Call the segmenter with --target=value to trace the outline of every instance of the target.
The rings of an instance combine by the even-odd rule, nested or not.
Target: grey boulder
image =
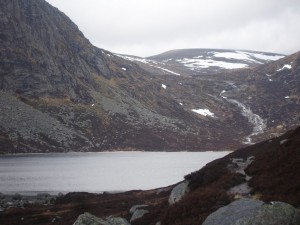
[[[109,223],[102,219],[92,215],[92,214],[86,212],[86,213],[80,215],[77,219],[73,225],[110,225]]]
[[[149,213],[149,211],[144,209],[136,209],[133,214],[130,220],[130,222],[131,222],[137,219],[142,217],[147,213]]]
[[[108,225],[130,225],[128,221],[126,219],[119,217],[109,217],[107,219],[106,217],[106,221],[110,224]]]
[[[73,225],[130,225],[127,221],[126,219],[119,217],[109,217],[104,220],[95,216],[87,212],[79,216]]]
[[[183,181],[173,188],[173,190],[172,190],[168,201],[170,205],[175,203],[176,202],[180,201],[185,194],[189,192],[189,186],[188,188],[189,182],[190,181]]]
[[[295,208],[287,203],[279,202],[274,202],[266,203],[262,201],[249,199],[241,199],[236,201],[235,201],[230,204],[219,209],[208,216],[202,225],[266,225],[300,225],[300,211]]]
[[[148,207],[148,205],[143,204],[141,205],[135,205],[131,207],[129,212],[132,214],[138,209]]]

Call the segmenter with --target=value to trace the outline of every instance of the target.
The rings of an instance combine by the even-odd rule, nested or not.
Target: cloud
[[[147,56],[157,54],[167,50],[182,48],[221,48],[244,49],[275,52],[289,54],[300,50],[300,33],[298,28],[300,19],[300,2],[296,0],[251,0],[209,0],[142,0],[90,0],[82,1],[66,0],[48,0],[49,3],[57,7],[64,12],[75,22],[90,41],[97,46],[115,52],[143,56]]]

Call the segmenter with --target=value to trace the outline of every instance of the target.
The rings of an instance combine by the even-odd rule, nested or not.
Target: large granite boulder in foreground
[[[266,225],[300,225],[300,211],[295,208],[287,203],[279,202],[274,202],[266,203],[262,201],[249,199],[242,199],[235,201],[228,205],[219,209],[213,213],[209,215],[202,225]]]
[[[89,213],[84,213],[79,216],[73,225],[130,225],[127,221],[126,219],[119,217],[109,217],[104,220],[93,215]]]
[[[92,215],[93,214],[87,213],[83,213],[85,214],[81,214],[77,219],[73,225],[110,225],[109,223],[102,219]]]

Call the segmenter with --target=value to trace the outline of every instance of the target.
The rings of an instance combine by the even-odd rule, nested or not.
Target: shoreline
[[[136,151],[132,150],[128,151],[124,150],[118,150],[114,151],[103,151],[83,152],[79,151],[61,152],[50,152],[30,153],[15,153],[1,154],[0,152],[0,158],[3,157],[25,156],[30,156],[49,155],[65,155],[88,154],[92,154],[111,153],[156,153],[198,153],[203,152],[207,153],[212,152],[210,153],[228,152],[228,154],[229,154],[235,151],[231,150],[226,150],[214,151],[210,150],[204,151],[190,151],[186,150],[180,151],[160,151],[152,150],[154,151],[138,150]]]

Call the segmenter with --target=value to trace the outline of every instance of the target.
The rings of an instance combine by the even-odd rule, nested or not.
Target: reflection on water
[[[181,181],[186,174],[199,169],[212,160],[222,157],[230,152],[104,152],[100,153],[85,153],[35,154],[11,156],[0,157],[0,192],[5,193],[12,193],[19,192],[23,193],[48,192],[55,193],[60,192],[83,191],[92,192],[115,191],[121,191],[137,189],[149,189],[167,186]]]

